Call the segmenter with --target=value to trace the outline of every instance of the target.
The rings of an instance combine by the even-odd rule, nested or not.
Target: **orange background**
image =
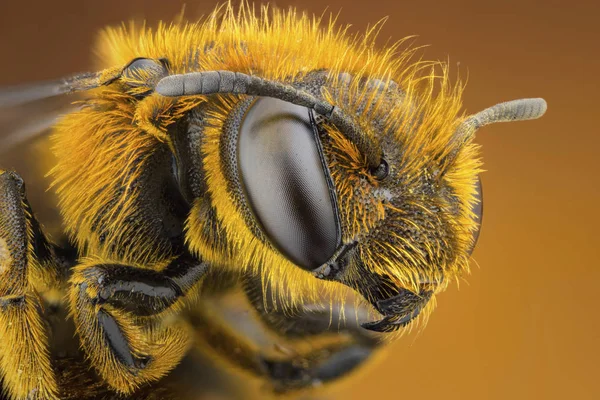
[[[448,60],[470,76],[464,100],[466,111],[475,112],[501,101],[523,97],[544,97],[550,106],[547,115],[540,121],[496,125],[482,129],[477,137],[483,148],[486,172],[483,176],[485,213],[483,229],[474,258],[472,273],[458,289],[455,285],[437,299],[439,305],[425,331],[403,338],[386,349],[386,358],[346,383],[332,397],[342,399],[385,398],[458,399],[600,399],[600,325],[597,286],[600,281],[599,242],[600,175],[598,113],[600,82],[600,2],[588,1],[406,1],[302,1],[276,2],[281,8],[291,4],[319,15],[327,5],[334,13],[341,9],[340,21],[353,24],[353,30],[362,30],[385,15],[391,17],[381,32],[380,43],[418,33],[417,44],[432,44],[426,51],[426,58]],[[0,17],[0,86],[52,78],[90,69],[90,48],[98,28],[132,18],[171,19],[181,8],[182,1],[107,0],[91,1],[3,1]],[[189,0],[187,16],[205,14],[214,7],[214,2]]]

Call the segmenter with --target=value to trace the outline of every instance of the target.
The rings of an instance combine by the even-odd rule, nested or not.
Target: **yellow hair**
[[[201,22],[160,23],[156,29],[132,23],[103,31],[97,44],[98,64],[108,78],[136,57],[168,60],[170,73],[218,70],[236,71],[284,82],[298,81],[312,71],[327,70],[329,78],[323,94],[327,100],[354,116],[366,135],[378,143],[380,133],[371,126],[374,119],[383,130],[393,130],[396,147],[403,149],[402,174],[407,177],[417,177],[433,165],[438,165],[441,178],[458,199],[459,209],[451,223],[456,237],[457,257],[448,257],[442,273],[436,265],[423,271],[423,262],[403,249],[384,249],[391,255],[395,252],[408,261],[402,266],[376,254],[374,249],[362,252],[375,272],[385,272],[402,286],[416,291],[424,277],[442,287],[467,268],[467,251],[475,226],[470,206],[476,201],[474,183],[480,168],[476,146],[470,143],[457,149],[452,146],[452,135],[464,117],[460,115],[462,84],[450,82],[448,67],[444,63],[413,60],[415,50],[404,46],[404,40],[382,51],[374,46],[379,24],[362,35],[349,35],[347,26],[338,26],[335,18],[314,17],[291,9],[284,11],[263,6],[257,11],[246,3],[236,9],[229,3],[218,8]],[[54,133],[55,152],[59,160],[52,172],[68,231],[87,252],[109,258],[117,256],[102,243],[111,243],[116,247],[132,236],[138,239],[126,243],[125,258],[136,264],[164,265],[172,255],[138,231],[128,231],[127,219],[135,215],[135,202],[140,193],[133,183],[145,168],[145,161],[162,145],[173,147],[166,128],[191,109],[209,100],[203,96],[166,98],[153,94],[141,101],[136,100],[137,91],[107,86],[93,90],[82,111],[66,116]],[[216,267],[262,272],[262,281],[275,283],[275,297],[287,293],[295,303],[321,300],[324,292],[341,301],[347,289],[338,284],[320,281],[294,265],[270,246],[258,240],[248,227],[228,190],[219,149],[223,124],[239,97],[234,96],[211,97],[203,147],[203,163],[208,185],[208,197],[195,200],[186,225],[186,239],[191,250]],[[330,167],[338,194],[345,239],[368,233],[391,212],[399,211],[365,193],[364,200],[370,207],[356,201],[355,182],[343,179],[355,172],[358,180],[366,162],[354,145],[331,127],[327,127],[331,140],[329,151],[339,155]],[[206,235],[202,219],[196,218],[202,207],[212,207],[216,212],[219,227]],[[100,240],[94,230],[98,218],[111,226],[109,237]],[[394,85],[400,87],[399,104],[390,104],[382,94]],[[384,81],[384,91],[364,85],[364,77]],[[351,81],[341,89],[339,80],[342,73],[351,75]],[[117,192],[115,183],[132,189],[124,193]],[[427,252],[434,254],[442,250],[432,246]],[[454,151],[457,157],[448,157]]]

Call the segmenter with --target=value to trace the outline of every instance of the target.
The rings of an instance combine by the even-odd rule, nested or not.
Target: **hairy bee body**
[[[81,75],[56,83],[54,93],[84,92],[77,110],[65,115],[51,130],[52,148],[57,160],[50,172],[66,232],[77,253],[72,255],[47,240],[27,202],[23,183],[13,171],[0,174],[6,196],[0,199],[0,273],[19,284],[0,286],[1,320],[13,326],[0,333],[1,341],[19,349],[10,358],[0,349],[0,370],[9,399],[68,397],[68,380],[58,378],[55,371],[76,369],[54,357],[39,309],[55,290],[63,293],[81,348],[80,360],[73,365],[89,365],[96,381],[110,393],[137,396],[176,367],[196,343],[202,343],[235,366],[270,382],[276,391],[288,392],[335,380],[364,362],[380,342],[375,332],[395,332],[431,310],[434,296],[466,270],[481,218],[480,159],[472,139],[475,129],[491,122],[539,117],[545,109],[543,101],[534,99],[501,104],[469,118],[460,115],[462,84],[450,82],[446,64],[410,61],[414,51],[398,45],[379,51],[374,46],[374,30],[361,37],[348,36],[345,29],[294,11],[263,10],[258,14],[245,5],[236,12],[228,5],[199,23],[160,24],[156,30],[133,25],[104,30],[97,46],[99,73]],[[257,321],[287,342],[309,340],[313,347],[273,357],[245,341],[251,329],[222,321],[210,301],[232,291],[242,292]],[[377,322],[367,322],[369,312],[383,317]],[[22,378],[23,364],[30,377]]]

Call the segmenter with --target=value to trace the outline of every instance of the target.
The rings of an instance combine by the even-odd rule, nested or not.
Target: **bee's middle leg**
[[[263,362],[276,391],[281,392],[289,392],[317,385],[331,383],[351,373],[368,359],[381,343],[378,337],[361,327],[358,321],[360,311],[349,305],[339,304],[326,308],[315,305],[298,305],[285,311],[275,305],[269,284],[263,285],[259,278],[254,276],[246,276],[243,283],[245,294],[261,320],[274,334],[290,342],[299,341],[312,344],[312,350],[304,353],[290,353],[288,357],[272,358],[265,358]],[[323,344],[322,339],[329,337]]]
[[[69,301],[83,349],[98,372],[111,387],[122,393],[132,393],[142,384],[159,379],[175,367],[188,350],[190,344],[188,333],[184,325],[165,323],[165,314],[178,308],[184,295],[198,283],[206,270],[206,265],[181,256],[160,272],[126,265],[88,261],[76,267],[72,276]]]
[[[284,312],[272,302],[273,297],[264,291],[265,287],[259,277],[246,276],[242,279],[245,294],[260,320],[270,333],[266,335],[254,323],[253,315],[242,311],[228,313],[221,307],[195,307],[189,318],[195,328],[196,342],[202,352],[208,350],[239,370],[267,381],[275,392],[284,393],[298,391],[317,385],[330,383],[352,372],[366,361],[380,344],[376,336],[361,327],[352,317],[356,311],[349,306],[338,305],[326,310],[304,305]],[[206,286],[215,286],[220,283],[211,279],[221,280],[221,275],[207,277]],[[342,313],[349,317],[344,320]]]
[[[30,208],[25,195],[24,183],[16,173],[0,170],[0,375],[2,375],[4,390],[10,399],[58,399],[58,388],[50,357],[48,334],[43,317],[43,303],[37,291],[56,285],[59,279],[59,270],[52,246],[46,239]]]

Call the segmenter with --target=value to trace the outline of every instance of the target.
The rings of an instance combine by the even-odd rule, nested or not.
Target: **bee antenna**
[[[521,99],[500,103],[477,113],[469,117],[459,125],[454,136],[461,145],[473,137],[474,133],[480,128],[487,125],[499,122],[503,122],[520,121],[536,119],[544,115],[547,109],[547,104],[545,100],[541,98],[530,98],[526,99]]]
[[[298,89],[290,85],[256,76],[230,71],[207,71],[167,76],[160,80],[155,88],[155,92],[161,95],[170,97],[200,95],[223,94],[240,94],[275,98],[312,109],[318,114],[322,115],[334,125],[353,143],[358,147],[365,156],[370,167],[377,168],[381,162],[381,152],[377,145],[365,135],[361,131],[355,122],[338,108],[327,102],[319,99],[307,92]]]

